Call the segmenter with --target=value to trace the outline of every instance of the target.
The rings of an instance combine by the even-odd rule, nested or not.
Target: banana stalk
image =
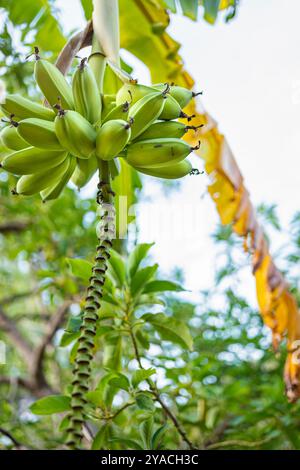
[[[80,336],[78,340],[78,346],[73,373],[71,400],[71,411],[69,417],[69,424],[67,432],[67,444],[70,449],[79,449],[83,436],[82,428],[86,417],[86,393],[88,392],[91,373],[91,363],[93,359],[94,343],[97,328],[98,312],[101,306],[103,295],[103,288],[107,266],[107,262],[110,256],[109,252],[112,245],[112,239],[115,233],[111,231],[110,213],[106,212],[102,215],[100,223],[100,231],[102,233],[98,235],[98,242],[96,250],[95,262],[93,267],[84,307],[83,318]],[[110,184],[110,178],[108,162],[102,161],[100,165],[100,180],[98,185],[97,202],[100,204],[105,204],[106,208],[113,207],[113,194]]]

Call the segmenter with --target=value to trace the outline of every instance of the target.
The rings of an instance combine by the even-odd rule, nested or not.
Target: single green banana
[[[163,109],[166,98],[166,94],[164,90],[164,92],[157,92],[151,93],[145,96],[139,100],[130,108],[129,113],[129,118],[134,120],[131,129],[131,138],[134,139],[144,132],[151,124],[157,120],[161,113]]]
[[[65,109],[74,109],[74,102],[71,88],[64,76],[57,67],[48,61],[40,58],[38,54],[38,49],[36,49],[35,54],[36,59],[34,73],[36,82],[50,105],[53,106],[58,103]]]
[[[127,101],[122,104],[114,107],[106,116],[103,120],[103,124],[108,121],[111,120],[121,119],[126,121],[128,117],[129,109],[130,106],[128,101]]]
[[[12,115],[17,119],[36,118],[44,119],[48,121],[53,121],[55,117],[55,113],[53,110],[17,94],[6,94],[5,102],[1,104],[1,108],[5,114],[9,116]]]
[[[132,122],[127,122],[120,119],[107,121],[100,129],[97,134],[96,141],[96,153],[97,157],[103,160],[110,160],[118,156],[118,154],[122,151],[129,141],[131,136],[131,126]]]
[[[170,179],[176,179],[181,178],[192,172],[192,165],[188,160],[184,160],[173,165],[166,166],[159,168],[152,168],[134,167],[135,169],[144,174],[155,177],[159,178]]]
[[[203,125],[197,126],[193,126],[185,125],[184,123],[176,121],[157,121],[150,126],[140,135],[138,137],[134,142],[148,139],[167,138],[180,138],[184,136],[184,134],[190,130],[196,130]]]
[[[7,126],[1,130],[0,138],[4,146],[11,150],[21,150],[30,146],[29,145],[17,132],[18,123],[17,123]]]
[[[188,105],[191,100],[195,97],[202,94],[202,92],[196,93],[186,88],[180,86],[172,85],[170,87],[170,92],[169,92],[172,97],[176,99],[176,100],[182,109],[183,108]],[[154,84],[153,87],[158,89],[162,91],[165,87],[166,85],[162,83],[158,84]]]
[[[93,72],[87,64],[87,59],[83,58],[73,76],[72,83],[72,87],[74,100],[75,110],[87,119],[91,123],[93,124],[99,120],[101,116],[102,101],[95,77]]]
[[[96,156],[92,155],[89,159],[83,159],[77,158],[77,164],[75,170],[71,179],[73,183],[77,186],[78,190],[85,186],[90,180],[95,173],[98,167],[98,162]]]
[[[168,94],[162,111],[159,117],[159,119],[164,120],[171,120],[179,118],[186,118],[189,120],[193,117],[190,117],[185,113],[182,110],[178,102],[169,94]]]
[[[198,149],[200,147],[192,147],[183,140],[175,138],[161,138],[159,139],[153,139],[132,143],[127,150],[127,157],[126,161],[133,166],[138,167],[146,167],[157,168],[167,166],[179,162],[184,159],[194,150]]]
[[[136,102],[150,93],[157,91],[157,90],[151,87],[143,85],[137,84],[130,84],[126,83],[119,89],[117,94],[116,97],[116,104],[119,105],[125,102],[125,101],[129,101],[131,105],[136,103]],[[166,87],[165,85],[161,91],[163,91]]]
[[[17,175],[27,175],[42,171],[51,169],[61,164],[66,158],[67,153],[64,151],[59,151],[43,150],[33,147],[29,147],[10,154],[3,159],[0,165],[4,170]]]
[[[69,155],[67,159],[68,161],[68,166],[66,170],[61,179],[52,186],[46,188],[46,189],[42,190],[40,194],[43,201],[44,202],[51,200],[57,199],[60,195],[72,176],[76,167],[76,157]]]
[[[112,110],[112,109],[116,107],[116,95],[114,94],[103,94],[101,98],[102,102],[102,110],[101,117],[102,121],[106,118],[107,114],[109,114]]]
[[[80,158],[89,158],[95,150],[96,131],[90,123],[81,115],[75,111],[66,111],[59,107],[59,111],[58,115],[55,119],[55,131],[58,139],[62,147],[69,151],[72,154]]]
[[[52,150],[63,150],[63,149],[56,135],[54,122],[52,122],[36,118],[31,118],[20,121],[17,130],[18,134],[30,145],[38,148]]]
[[[66,157],[63,162],[59,165],[54,168],[50,173],[48,169],[37,173],[21,176],[17,183],[16,190],[13,192],[16,194],[28,195],[32,195],[38,193],[46,188],[51,187],[62,179],[69,165],[69,161]]]

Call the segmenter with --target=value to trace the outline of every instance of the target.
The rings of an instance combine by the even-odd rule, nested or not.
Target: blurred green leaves
[[[54,396],[49,396],[42,398],[31,405],[30,408],[32,412],[37,415],[49,415],[66,411],[70,410],[70,397],[65,396],[61,395],[52,395]]]

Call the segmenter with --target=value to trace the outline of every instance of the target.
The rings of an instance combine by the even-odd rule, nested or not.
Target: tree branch
[[[228,416],[216,427],[213,433],[209,438],[204,441],[203,446],[204,448],[208,448],[212,445],[217,444],[224,434],[224,433],[228,427],[229,426],[231,417],[229,416]]]
[[[174,427],[175,427],[185,443],[188,445],[189,449],[194,450],[195,448],[190,440],[189,440],[185,431],[179,422],[176,417],[170,409],[165,403],[162,399],[155,385],[150,379],[146,379],[151,391],[155,398],[155,399],[161,406],[167,416],[173,423]],[[130,338],[131,338],[136,359],[141,369],[144,369],[141,360],[136,339],[133,331],[132,326],[128,320]]]
[[[5,430],[4,428],[0,427],[0,433],[5,436],[9,438],[17,449],[21,449],[19,448],[23,447],[14,437],[11,433]]]
[[[269,437],[259,441],[253,441],[235,440],[231,440],[220,442],[218,442],[207,447],[210,450],[220,448],[231,446],[238,447],[258,447],[267,442],[274,438],[273,437]]]
[[[23,359],[26,361],[29,367],[33,360],[33,351],[30,345],[22,336],[12,320],[5,314],[3,310],[0,305],[0,328],[2,328],[12,340],[14,345],[21,351]]]
[[[0,233],[4,234],[5,235],[9,233],[18,233],[26,229],[30,224],[30,223],[28,220],[27,222],[23,221],[11,221],[0,225]]]
[[[14,302],[33,295],[36,293],[37,293],[37,289],[34,289],[30,291],[26,291],[18,293],[13,294],[9,296],[5,297],[0,300],[0,304],[3,308],[4,305],[10,304]]]
[[[74,302],[73,298],[64,302],[58,309],[56,313],[52,315],[46,332],[40,344],[34,353],[34,358],[33,363],[31,367],[33,379],[38,384],[45,386],[46,384],[46,380],[43,371],[43,361],[47,346],[50,344],[57,330],[59,329],[63,322],[70,306]]]

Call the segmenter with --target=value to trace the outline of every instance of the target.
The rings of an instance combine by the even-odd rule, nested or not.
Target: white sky
[[[277,203],[281,221],[285,227],[292,215],[299,208],[300,132],[300,56],[299,52],[300,36],[299,20],[300,14],[300,0],[278,0],[243,0],[240,6],[237,18],[227,25],[220,21],[213,27],[201,21],[196,23],[181,17],[173,17],[169,31],[182,45],[181,53],[189,71],[196,81],[196,89],[204,91],[203,104],[219,123],[221,131],[226,135],[238,162],[255,205],[262,202]],[[166,196],[150,178],[146,178],[145,191],[146,196],[157,196],[156,205],[162,215],[156,221],[156,233],[147,231],[149,224],[144,215],[139,217],[142,241],[156,241],[152,251],[163,272],[168,273],[175,265],[184,269],[186,280],[185,285],[196,293],[199,289],[211,287],[217,252],[209,237],[216,226],[218,218],[212,202],[206,192],[206,176],[187,177],[183,182],[180,192],[172,192]],[[179,240],[174,239],[178,229],[172,222],[180,215],[175,211],[171,220],[162,211],[164,206],[178,208],[179,204],[182,208],[183,217],[191,210],[198,210],[189,218],[188,228],[198,216],[197,232],[192,235],[187,234]],[[62,9],[62,20],[68,30],[81,27],[84,23],[78,0],[61,0],[57,2]],[[254,299],[254,283],[249,271],[243,280],[244,290]],[[148,72],[137,64],[136,73],[141,82],[148,80]],[[149,203],[142,204],[144,212],[149,209]],[[275,248],[281,240],[275,241]],[[131,57],[131,65],[136,65]]]

